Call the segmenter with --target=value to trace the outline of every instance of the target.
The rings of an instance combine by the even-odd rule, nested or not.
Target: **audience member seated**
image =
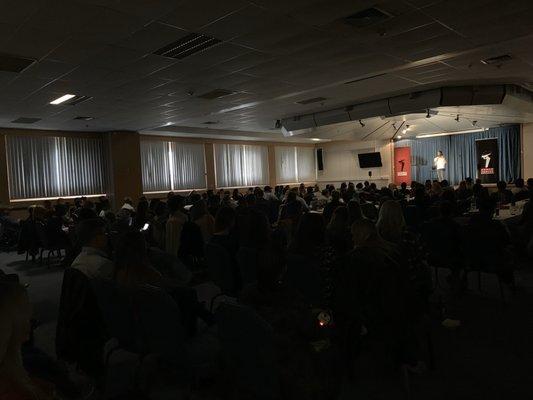
[[[115,248],[114,278],[117,283],[126,286],[150,285],[157,286],[161,286],[162,282],[162,275],[155,269],[150,266],[148,255],[146,242],[142,233],[136,231],[132,231],[124,234],[118,238]]]
[[[174,195],[167,202],[169,217],[165,226],[165,250],[171,254],[178,256],[181,242],[181,235],[184,224],[188,221],[187,215],[183,212],[184,200],[182,196]]]
[[[339,191],[334,190],[331,194],[331,199],[325,206],[323,212],[323,217],[326,223],[330,223],[329,222],[334,213],[335,209],[341,205],[341,195]]]
[[[525,185],[524,179],[520,178],[519,178],[515,180],[514,184],[514,188],[511,189],[515,201],[519,201],[529,199],[530,195],[528,189]]]
[[[82,247],[81,252],[72,263],[71,267],[80,271],[89,278],[93,278],[112,279],[114,268],[112,261],[108,257],[107,251],[108,249],[108,241],[105,232],[105,224],[103,220],[99,218],[95,218],[80,221],[76,229],[76,235]]]
[[[301,217],[288,249],[287,264],[287,283],[300,292],[309,303],[321,306],[326,306],[330,303],[332,294],[332,277],[335,273],[335,265],[337,261],[337,255],[334,249],[325,243],[325,223],[323,218],[320,214],[308,213]]]
[[[469,225],[464,228],[462,238],[466,256],[472,269],[496,273],[503,282],[510,284],[514,283],[512,264],[513,264],[512,255],[508,250],[510,239],[507,231],[500,221],[494,220],[495,204],[493,199],[485,198],[480,202],[479,209],[479,213],[475,214],[471,217]]]
[[[213,234],[215,221],[213,216],[208,213],[206,202],[200,199],[194,203],[190,211],[190,217],[192,222],[193,222],[200,228],[204,242],[207,243]]]
[[[508,189],[507,190],[507,185],[505,181],[499,181],[497,184],[497,188],[498,188],[497,192],[491,194],[491,197],[496,204],[499,205],[506,205],[514,201],[514,197],[512,192]]]
[[[333,247],[338,254],[344,254],[352,249],[352,240],[350,230],[350,218],[348,208],[344,206],[339,206],[335,211],[326,229],[326,242],[329,246]],[[352,199],[349,204],[354,202]]]
[[[406,307],[404,277],[395,261],[390,257],[389,248],[380,238],[372,221],[362,219],[352,224],[352,235],[355,247],[347,261],[338,272],[335,282],[335,305],[333,309],[339,331],[339,342],[344,360],[347,369],[353,369],[353,363],[359,352],[359,343],[362,333],[384,343],[395,363],[417,365],[416,342],[408,323]]]
[[[30,322],[32,309],[28,296],[23,287],[17,283],[0,282],[0,398],[7,400],[52,400],[54,396],[54,387],[52,383],[29,376],[22,363],[22,345],[30,339]]]

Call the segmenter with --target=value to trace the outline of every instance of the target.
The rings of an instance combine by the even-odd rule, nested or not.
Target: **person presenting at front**
[[[434,168],[436,169],[437,173],[437,178],[439,182],[443,181],[445,178],[445,170],[447,165],[447,161],[443,154],[443,152],[439,150],[436,157],[434,159]]]

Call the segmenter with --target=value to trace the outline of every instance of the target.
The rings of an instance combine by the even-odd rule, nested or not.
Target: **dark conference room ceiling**
[[[0,2],[0,126],[68,130],[149,130],[166,125],[185,126],[203,130],[243,131],[279,133],[274,127],[276,119],[332,108],[339,105],[439,86],[467,83],[512,83],[528,87],[533,70],[533,1],[456,0],[366,1],[342,0],[224,0],[161,0],[155,1],[121,0],[37,0],[9,1]],[[49,105],[51,101],[67,93],[88,97],[76,104]],[[14,65],[5,55],[14,55],[33,62],[20,73],[9,71],[25,65]],[[187,52],[166,52],[174,44],[189,47]],[[11,122],[21,117],[39,119],[31,124]]]

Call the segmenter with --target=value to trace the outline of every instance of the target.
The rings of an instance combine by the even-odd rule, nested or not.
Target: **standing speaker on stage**
[[[434,159],[434,169],[436,169],[437,173],[437,178],[439,182],[443,181],[445,178],[445,172],[447,164],[447,161],[443,154],[443,152],[439,150],[436,157]]]

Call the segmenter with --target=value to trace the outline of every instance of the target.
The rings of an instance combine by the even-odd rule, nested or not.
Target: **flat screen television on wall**
[[[371,168],[382,167],[382,161],[380,152],[372,152],[370,153],[360,153],[358,154],[359,164],[360,168]]]

